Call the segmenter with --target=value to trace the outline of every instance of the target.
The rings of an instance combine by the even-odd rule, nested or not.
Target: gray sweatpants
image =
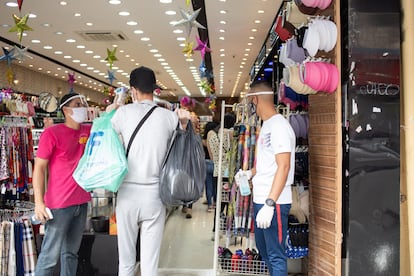
[[[117,195],[116,217],[117,221],[118,244],[119,260],[119,276],[134,276],[134,270],[136,262],[136,245],[139,229],[141,229],[140,234],[140,262],[141,276],[157,276],[160,248],[163,235],[165,220],[166,210],[160,199],[158,184],[143,185],[123,183],[120,188]]]

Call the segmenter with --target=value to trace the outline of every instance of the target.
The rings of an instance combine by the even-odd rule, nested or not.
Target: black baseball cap
[[[156,78],[154,73],[151,69],[147,67],[142,66],[135,69],[131,72],[130,77],[129,83],[131,87],[134,87],[145,93],[152,93],[156,89],[160,89],[160,88],[156,83]]]

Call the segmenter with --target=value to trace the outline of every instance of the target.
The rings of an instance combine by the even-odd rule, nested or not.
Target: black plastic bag
[[[200,136],[194,133],[191,122],[187,124],[187,130],[183,130],[178,128],[174,132],[166,158],[162,167],[160,178],[160,196],[163,203],[167,206],[178,206],[195,202],[202,196],[205,183],[206,172],[205,171],[205,156]]]

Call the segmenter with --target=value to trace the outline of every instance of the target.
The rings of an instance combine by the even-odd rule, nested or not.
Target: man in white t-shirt
[[[285,254],[285,242],[287,233],[288,221],[288,217],[292,200],[291,185],[294,180],[295,136],[294,132],[289,123],[282,115],[277,113],[274,107],[274,93],[270,85],[265,82],[256,82],[251,85],[248,95],[249,109],[253,115],[255,113],[261,118],[263,122],[257,142],[257,155],[256,166],[252,171],[253,177],[252,181],[253,185],[253,196],[255,223],[255,235],[256,245],[259,252],[269,269],[271,276],[280,276],[287,275],[287,258]]]

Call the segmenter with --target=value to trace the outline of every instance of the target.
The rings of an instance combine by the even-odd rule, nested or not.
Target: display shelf
[[[264,261],[257,260],[239,259],[223,258],[219,258],[219,264],[220,266],[219,270],[221,275],[269,275],[269,271]]]

